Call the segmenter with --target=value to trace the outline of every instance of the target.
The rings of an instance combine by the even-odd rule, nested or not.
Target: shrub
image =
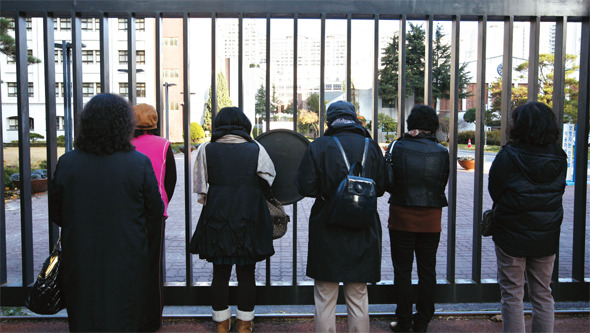
[[[30,141],[33,142],[38,141],[36,140],[44,139],[44,136],[40,134],[32,132],[30,134]]]
[[[9,166],[5,165],[4,168],[4,186],[10,188],[15,188],[12,177],[15,173],[16,174],[18,178],[18,171],[19,171],[17,166]]]
[[[469,139],[471,139],[471,143],[474,144],[475,142],[475,131],[463,131],[459,133],[458,134],[457,140],[458,144],[467,144]]]
[[[252,137],[255,138],[261,134],[262,134],[262,129],[257,127],[253,127],[252,130]]]
[[[201,125],[195,122],[190,123],[191,131],[191,142],[194,143],[198,142],[205,137],[205,134],[203,129]]]
[[[492,131],[488,131],[487,134],[487,145],[491,145],[500,146],[501,144],[501,139],[500,130],[494,130]]]

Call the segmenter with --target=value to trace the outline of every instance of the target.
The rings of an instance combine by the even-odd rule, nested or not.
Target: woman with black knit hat
[[[368,226],[363,229],[356,229],[327,224],[329,201],[335,194],[338,186],[348,173],[347,166],[334,138],[339,140],[351,165],[361,162],[366,144],[366,158],[364,164],[365,177],[374,179],[377,197],[384,193],[388,173],[381,149],[376,142],[370,139],[370,134],[360,123],[353,104],[343,101],[336,101],[329,106],[327,112],[328,129],[323,136],[313,141],[309,146],[301,162],[295,182],[301,195],[315,198],[310,217],[307,268],[306,275],[314,279],[315,325],[315,332],[335,332],[335,309],[340,281],[344,283],[344,294],[348,311],[349,332],[369,332],[369,327],[367,284],[380,281],[381,255],[381,227],[377,210],[363,221]]]
[[[198,202],[204,205],[194,234],[189,245],[191,253],[198,254],[200,258],[213,263],[213,279],[211,287],[213,298],[213,319],[216,323],[218,332],[228,332],[231,327],[231,311],[229,305],[229,282],[232,266],[236,264],[236,270],[238,281],[237,328],[240,333],[252,332],[253,326],[256,287],[254,270],[256,262],[264,260],[274,254],[272,239],[272,227],[270,215],[260,182],[266,182],[268,186],[272,185],[276,174],[272,161],[264,148],[250,137],[251,123],[241,110],[235,107],[227,107],[220,110],[213,123],[214,129],[210,143],[201,144],[198,149],[194,173],[194,192],[198,194]]]

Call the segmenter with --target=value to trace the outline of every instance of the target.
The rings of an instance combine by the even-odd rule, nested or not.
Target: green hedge
[[[475,143],[475,131],[463,131],[458,134],[458,144],[468,144],[468,140],[470,139],[473,146]],[[501,138],[500,134],[500,130],[496,130],[492,131],[486,131],[487,141],[486,141],[487,145],[494,145],[499,146]]]

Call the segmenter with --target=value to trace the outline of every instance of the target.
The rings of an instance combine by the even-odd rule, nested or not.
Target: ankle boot
[[[240,311],[238,308],[237,312],[236,319],[238,333],[251,333],[253,330],[254,325],[253,323],[254,315],[254,311]]]
[[[219,333],[227,333],[230,331],[231,327],[231,310],[229,307],[225,310],[217,311],[213,311],[212,316],[213,320],[216,324],[216,332]]]

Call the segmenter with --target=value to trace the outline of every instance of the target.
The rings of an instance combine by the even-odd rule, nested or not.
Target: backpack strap
[[[338,138],[334,136],[331,137],[335,140],[335,141],[340,151],[341,152],[347,168],[347,172],[349,172],[350,168],[350,165],[345,152]]]
[[[369,142],[369,138],[365,138],[364,150],[361,165],[362,170],[361,173],[362,177],[365,177],[365,162],[368,149]]]

